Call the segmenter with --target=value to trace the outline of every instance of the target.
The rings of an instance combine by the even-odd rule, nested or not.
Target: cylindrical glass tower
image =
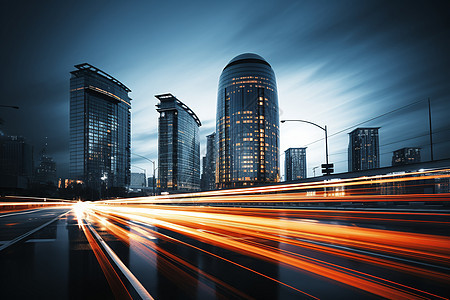
[[[217,150],[216,163],[216,184],[218,188],[236,187],[275,182],[279,181],[279,114],[277,90],[274,72],[269,63],[257,54],[245,53],[234,58],[226,65],[220,77],[218,92],[216,127]]]

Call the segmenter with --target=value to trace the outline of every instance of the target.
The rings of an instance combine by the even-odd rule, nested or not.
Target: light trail
[[[129,199],[108,200],[104,203],[126,204],[135,203],[150,204],[179,203],[188,202],[197,204],[206,203],[235,203],[263,201],[268,202],[282,202],[286,201],[297,202],[344,202],[353,201],[362,202],[401,201],[405,202],[416,201],[448,202],[450,198],[450,193],[443,193],[427,195],[423,193],[418,194],[401,192],[401,195],[384,194],[381,198],[382,189],[390,188],[395,191],[406,187],[412,190],[417,187],[435,186],[435,180],[450,180],[450,169],[440,169],[400,174],[380,175],[347,179],[337,179],[313,182],[233,189],[194,193],[190,193],[162,196],[144,197]],[[261,196],[261,194],[271,194],[273,199]],[[397,186],[399,183],[406,186]]]
[[[251,298],[238,290],[213,276],[204,272],[200,269],[185,261],[179,258],[158,246],[151,240],[149,240],[149,236],[151,237],[158,236],[158,238],[187,246],[232,264],[261,276],[292,289],[316,300],[317,298],[278,280],[224,258],[205,250],[182,241],[160,233],[135,223],[133,224],[132,231],[137,231],[140,235],[133,234],[110,222],[108,222],[107,229],[113,234],[119,238],[124,242],[129,244],[129,239],[131,238],[145,247],[139,247],[139,253],[140,255],[149,259],[153,265],[156,265],[156,254],[168,257],[172,260],[177,262],[200,274],[209,280],[231,291],[235,294],[242,298],[249,299]],[[187,277],[192,281],[192,277],[165,259],[165,263],[170,265],[169,271],[176,269],[178,274],[183,273],[185,277],[183,280]],[[123,219],[110,215],[109,218],[125,226],[130,224],[129,222]],[[148,258],[148,248],[152,251],[151,256]]]
[[[108,236],[113,236],[155,270],[187,295],[198,289],[202,296],[209,298],[232,296],[247,299],[252,296],[230,283],[224,274],[215,273],[184,254],[184,248],[196,252],[248,274],[277,285],[301,297],[320,298],[320,292],[299,282],[281,279],[227,253],[233,253],[264,265],[276,266],[322,283],[331,282],[341,288],[391,299],[445,299],[450,296],[446,290],[450,283],[450,193],[445,188],[439,193],[425,193],[450,182],[450,169],[403,174],[283,185],[185,194],[90,202],[79,202],[71,204],[78,221],[78,226],[84,233],[116,297],[131,297],[108,256]],[[41,202],[25,203],[0,203],[0,211],[13,210],[20,211],[33,208],[51,207]],[[139,282],[131,267],[123,265],[129,272],[128,276]],[[68,202],[55,202],[50,205],[68,207]],[[420,286],[415,286],[414,282],[425,282]]]
[[[446,284],[450,283],[450,278],[446,273],[400,263],[347,251],[340,251],[331,247],[320,246],[298,241],[299,238],[313,241],[317,241],[357,248],[415,259],[419,261],[428,261],[448,267],[450,263],[450,247],[448,237],[431,235],[318,223],[269,217],[259,217],[225,213],[201,212],[202,208],[195,207],[133,206],[116,206],[96,204],[91,207],[92,212],[117,222],[117,219],[138,221],[159,228],[170,230],[210,245],[216,246],[273,263],[282,264],[302,272],[310,272],[386,298],[406,298],[439,297],[438,295],[409,286],[324,261],[268,246],[264,242],[257,243],[243,239],[236,240],[236,238],[248,237],[277,242],[363,262],[415,276],[436,280]]]
[[[81,227],[98,262],[116,299],[132,299],[132,298],[124,284],[105,254],[97,243],[89,229],[88,230],[84,224]],[[82,218],[80,222],[83,222]],[[80,216],[79,214],[77,218]]]

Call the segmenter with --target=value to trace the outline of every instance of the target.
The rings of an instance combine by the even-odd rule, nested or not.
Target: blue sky
[[[188,105],[204,123],[200,130],[202,141],[201,154],[205,153],[206,136],[214,131],[218,80],[223,67],[235,56],[245,52],[253,52],[262,56],[272,65],[277,79],[281,119],[305,119],[328,127],[331,134],[413,102],[431,97],[433,109],[433,127],[437,132],[434,137],[437,158],[448,157],[450,152],[449,132],[450,92],[448,81],[450,77],[449,1],[207,1],[122,2],[108,1],[50,1],[45,3],[8,1],[1,13],[1,51],[2,79],[0,83],[2,93],[1,104],[20,105],[20,111],[1,109],[0,117],[5,121],[0,130],[11,135],[22,135],[39,150],[47,135],[49,139],[49,151],[57,162],[59,175],[66,176],[68,167],[69,95],[69,74],[75,64],[87,62],[116,77],[132,90],[132,152],[153,159],[157,158],[157,129],[156,94],[170,92]],[[428,120],[426,101],[363,125],[380,127],[381,165],[390,165],[392,151],[407,146],[421,146],[423,160],[429,159],[427,132]],[[323,132],[308,124],[286,123],[281,126],[281,152],[290,147],[308,146],[307,155],[308,173],[312,176],[312,168],[324,162],[324,141],[311,143],[323,137]],[[330,138],[330,161],[336,162],[336,172],[347,171],[348,133],[351,129]],[[140,171],[139,167],[151,170],[151,164],[136,156],[132,156],[133,171]]]

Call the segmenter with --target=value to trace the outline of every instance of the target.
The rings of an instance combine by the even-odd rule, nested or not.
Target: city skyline
[[[245,52],[258,53],[270,62],[277,76],[281,118],[306,119],[328,127],[330,134],[421,99],[431,97],[435,138],[435,158],[441,158],[449,148],[449,142],[444,140],[449,124],[446,114],[449,110],[448,63],[448,4],[437,1],[427,5],[419,2],[405,4],[372,2],[349,6],[351,2],[338,5],[304,4],[287,2],[236,3],[232,8],[217,4],[200,5],[189,8],[178,2],[179,9],[169,10],[170,4],[140,5],[128,9],[121,22],[107,22],[123,9],[120,5],[104,6],[94,3],[89,11],[84,5],[74,6],[57,3],[28,5],[29,14],[10,2],[5,9],[3,39],[10,41],[11,46],[1,50],[6,78],[1,82],[4,95],[1,104],[21,106],[17,111],[0,110],[0,116],[4,121],[1,130],[10,135],[21,135],[37,149],[41,148],[45,136],[49,137],[49,154],[56,161],[59,177],[68,174],[69,91],[67,74],[75,63],[88,62],[119,78],[132,89],[132,148],[134,152],[153,159],[157,157],[157,116],[152,95],[168,90],[189,100],[189,105],[198,115],[204,125],[200,130],[201,156],[205,154],[205,136],[214,131],[215,100],[220,72],[230,58]],[[380,145],[381,165],[391,165],[392,151],[407,146],[422,147],[422,160],[428,160],[430,150],[422,145],[427,142],[428,115],[425,102],[401,112],[394,118],[386,118],[363,125],[380,127]],[[302,147],[322,137],[321,132],[307,125],[285,124],[280,127],[282,152],[290,147]],[[348,132],[330,138],[330,162],[335,164],[335,172],[347,171],[346,152]],[[308,176],[312,176],[312,168],[323,162],[323,141],[308,146]],[[133,47],[105,48],[112,36],[121,33]],[[151,165],[137,157],[132,157],[132,163],[151,171]],[[92,19],[87,24],[78,26],[77,19],[81,13]],[[214,10],[219,13],[196,21],[199,14]],[[386,145],[415,135],[419,137],[400,143]],[[185,49],[180,53],[175,44],[183,44]],[[264,25],[258,21],[262,16],[266,21]],[[112,24],[111,30],[100,24]],[[181,14],[185,16],[189,18],[182,22]]]

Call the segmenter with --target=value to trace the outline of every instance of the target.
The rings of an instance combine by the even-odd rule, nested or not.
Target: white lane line
[[[26,214],[35,212],[39,211],[38,209],[34,209],[30,211],[21,212],[13,213],[2,215],[0,215],[0,218],[5,217],[17,215]]]
[[[17,237],[14,239],[1,246],[0,247],[0,251],[16,243],[34,233],[48,225],[65,215],[69,213],[72,210],[68,210],[68,211],[62,214],[34,229],[21,235],[22,236]]]
[[[132,273],[123,263],[120,259],[115,253],[106,243],[102,238],[96,231],[89,222],[86,221],[86,224],[90,230],[94,235],[109,256],[115,263],[125,276],[132,285],[142,299],[155,300],[147,291],[138,280]]]

